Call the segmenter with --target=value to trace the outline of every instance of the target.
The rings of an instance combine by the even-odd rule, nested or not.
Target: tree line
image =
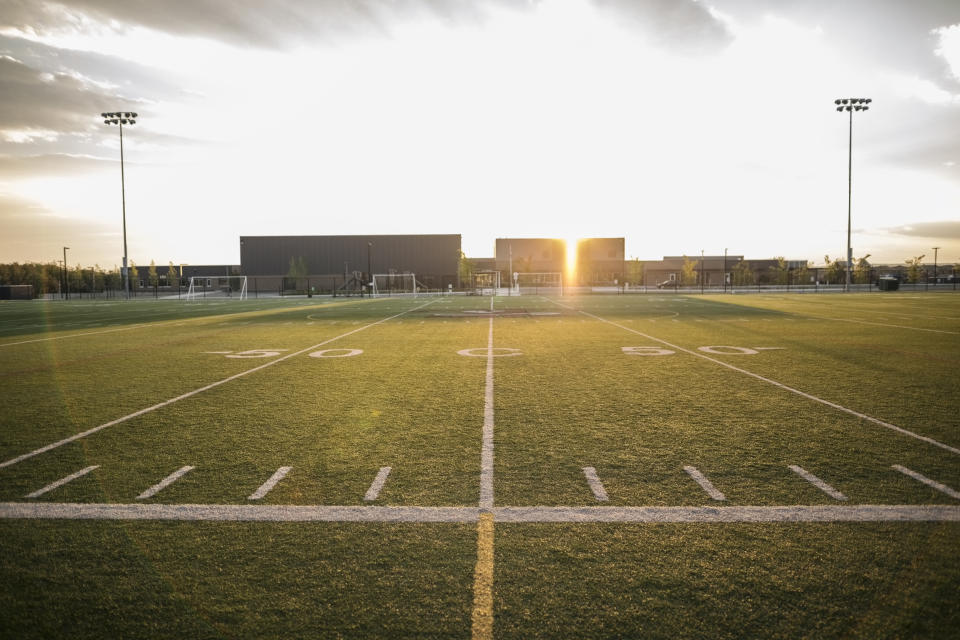
[[[64,271],[63,265],[55,261],[50,262],[0,263],[0,284],[17,285],[32,285],[35,297],[64,292],[68,287],[70,292],[77,293],[103,292],[109,290],[122,290],[124,285],[121,270],[116,264],[111,269],[103,268],[98,264],[88,267],[84,267],[78,264]],[[139,268],[131,260],[129,272],[130,284],[132,289],[140,287],[142,279],[144,288],[162,285],[169,286],[180,284],[179,270],[172,262],[166,267],[157,267],[153,260],[148,267]]]

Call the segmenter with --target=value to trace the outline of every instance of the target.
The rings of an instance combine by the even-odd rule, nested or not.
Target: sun
[[[573,280],[576,274],[578,253],[578,246],[581,238],[572,237],[565,240],[566,250],[566,255],[564,271],[565,278],[569,281]]]

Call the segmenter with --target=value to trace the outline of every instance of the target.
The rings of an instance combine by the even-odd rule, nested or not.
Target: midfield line
[[[711,362],[754,378],[805,398],[894,431],[927,443],[956,454],[960,455],[960,449],[878,419],[816,396],[807,393],[782,383],[706,355],[671,343],[664,340],[571,306],[552,300],[547,299],[552,303],[577,312],[607,324],[611,325],[682,352]]]
[[[330,343],[422,308],[435,302],[431,301],[424,304],[355,329],[293,353],[283,356],[271,361],[170,399],[140,410],[32,451],[0,463],[0,468],[11,466],[30,458],[91,435],[100,431],[191,397],[237,379],[313,350]]]

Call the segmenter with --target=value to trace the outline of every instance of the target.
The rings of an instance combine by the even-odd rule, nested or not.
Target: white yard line
[[[493,316],[489,320],[487,358],[485,380],[484,409],[482,436],[480,487],[480,506],[483,510],[492,508],[494,503],[493,475],[494,471],[494,391]]]
[[[252,494],[248,498],[248,500],[259,500],[266,496],[266,494],[274,488],[276,484],[286,476],[293,467],[285,466],[277,469],[271,477]]]
[[[957,491],[943,484],[933,480],[921,474],[900,465],[895,464],[891,466],[896,470],[953,498],[960,499],[960,492]]]
[[[85,475],[99,467],[99,465],[93,465],[76,472],[52,483],[42,488],[27,495],[26,498],[35,498]]]
[[[681,347],[615,322],[555,301],[550,301],[555,304],[576,311],[587,316],[685,353],[698,357],[772,385],[805,398],[894,431],[951,452],[960,455],[960,449],[951,446],[930,438],[856,411],[835,403],[804,392],[779,382],[692,350]]]
[[[820,319],[854,323],[868,325],[905,329],[919,331],[947,334],[956,335],[960,335],[960,332],[951,331],[907,326],[867,321],[825,316],[820,316],[812,314],[800,314]]]
[[[723,501],[726,499],[723,493],[716,489],[716,488],[701,472],[694,467],[690,466],[686,466],[682,468],[692,479],[696,481],[713,500],[719,501]]]
[[[608,495],[598,477],[594,467],[584,467],[583,472],[594,496],[599,501],[608,501]]]
[[[133,325],[120,328],[104,330],[105,331],[88,332],[59,336],[38,339],[34,339],[8,343],[0,343],[0,347],[5,347],[24,344],[48,341],[64,339],[83,336],[104,334],[114,332],[125,331],[148,326],[147,324],[141,323],[142,324]]]
[[[221,380],[119,418],[24,454],[0,463],[1,468],[13,465],[35,456],[96,433],[102,430],[164,407],[214,388],[226,383],[277,364],[286,360],[303,354],[340,339],[424,307],[432,303],[432,301],[419,306],[352,330],[301,350],[275,359],[269,362],[228,377]]]
[[[373,501],[377,499],[391,471],[391,467],[381,467],[379,471],[365,495],[364,498],[365,501]]]
[[[149,504],[102,504],[9,502],[0,504],[0,519],[137,520],[313,522],[438,522],[464,523],[477,522],[482,512],[478,507],[411,507],[355,506]],[[654,507],[497,507],[489,512],[497,522],[625,522],[724,523],[747,522],[793,522],[960,521],[960,505],[818,505],[810,506]]]
[[[849,499],[846,496],[816,476],[796,465],[789,465],[789,468],[801,477],[806,480],[825,493],[838,501],[845,501]]]
[[[157,494],[158,492],[172,484],[184,475],[195,468],[195,467],[187,465],[181,468],[171,474],[153,486],[143,492],[137,496],[138,500],[150,498]]]

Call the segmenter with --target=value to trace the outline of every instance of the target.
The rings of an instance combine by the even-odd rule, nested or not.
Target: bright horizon
[[[884,264],[939,251],[939,264],[960,263],[960,150],[960,8],[953,2],[898,3],[871,10],[870,2],[766,4],[757,0],[681,1],[643,4],[614,0],[545,0],[520,6],[495,0],[440,8],[420,1],[358,2],[352,12],[288,1],[261,7],[225,4],[220,12],[175,2],[161,12],[92,0],[7,6],[0,15],[0,84],[8,104],[0,113],[0,262],[56,260],[66,245],[70,264],[114,266],[122,256],[119,135],[98,116],[103,111],[137,111],[137,125],[124,128],[128,255],[138,263],[239,264],[240,235],[332,235],[458,233],[468,257],[491,257],[496,237],[625,237],[627,258],[658,259],[665,255],[737,255],[811,260],[844,256],[846,242],[848,118],[834,109],[834,98],[871,97],[871,110],[853,115],[853,253]]]

